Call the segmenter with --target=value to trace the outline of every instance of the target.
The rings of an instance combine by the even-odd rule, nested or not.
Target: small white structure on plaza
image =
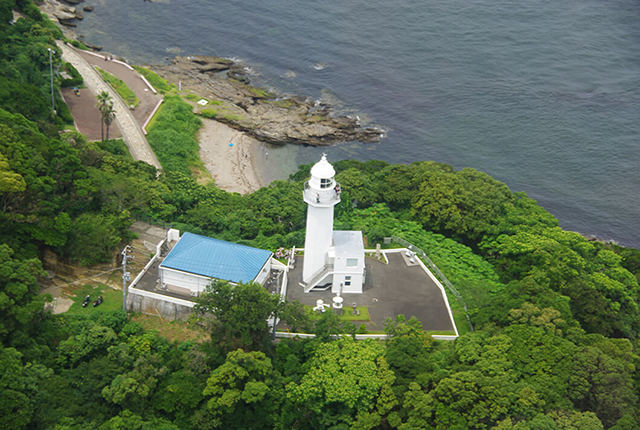
[[[340,202],[341,187],[334,181],[335,171],[324,154],[320,161],[312,167],[310,180],[304,185],[303,198],[308,207],[304,254],[304,261],[301,286],[302,285],[306,294],[315,287],[330,284],[333,293],[362,293],[365,265],[362,232],[358,231],[333,231],[334,206]]]
[[[224,280],[236,284],[240,282],[255,282],[262,285],[271,271],[272,252],[207,237],[194,234],[188,232],[183,234],[159,266],[159,282],[163,289],[186,295],[197,296],[215,279]]]

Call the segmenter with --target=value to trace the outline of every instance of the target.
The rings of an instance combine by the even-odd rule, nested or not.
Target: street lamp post
[[[52,111],[55,116],[56,113],[54,103],[54,98],[53,81],[52,60],[52,49],[48,48],[50,64],[50,75],[51,93],[51,97]]]

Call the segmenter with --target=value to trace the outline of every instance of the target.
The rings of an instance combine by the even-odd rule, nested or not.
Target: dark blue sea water
[[[77,27],[87,40],[136,63],[157,63],[178,53],[234,57],[250,64],[256,75],[252,82],[290,93],[328,100],[344,112],[359,115],[363,121],[387,127],[389,135],[378,144],[345,143],[326,149],[295,147],[268,151],[273,177],[282,176],[299,163],[315,161],[324,150],[331,160],[351,158],[363,160],[382,159],[392,163],[408,163],[418,160],[436,160],[459,168],[471,166],[505,182],[513,191],[524,191],[560,219],[561,227],[640,248],[640,3],[636,0],[530,0],[526,2],[449,0],[326,0],[319,2],[292,0],[167,0],[150,3],[140,0],[86,0],[96,8]]]

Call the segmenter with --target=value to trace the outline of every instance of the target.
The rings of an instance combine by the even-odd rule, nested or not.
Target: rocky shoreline
[[[344,141],[359,141],[365,143],[377,142],[386,135],[382,128],[362,126],[357,117],[336,114],[330,105],[298,96],[277,95],[251,85],[249,68],[232,60],[206,56],[178,56],[167,65],[147,66],[168,81],[181,87],[183,92],[191,93],[210,102],[205,107],[195,103],[195,113],[220,121],[261,141],[277,145],[296,144],[316,146],[327,146]],[[101,47],[91,45],[76,35],[71,27],[75,27],[74,20],[82,18],[82,13],[77,5],[81,0],[45,0],[39,8],[53,21],[57,22],[67,38],[81,42],[91,49],[100,51]]]
[[[40,6],[42,12],[46,13],[53,22],[58,22],[66,37],[75,36],[72,32],[65,31],[65,28],[76,27],[75,20],[82,20],[84,17],[83,12],[91,12],[95,8],[92,6],[85,6],[81,8],[77,5],[85,0],[67,0],[63,2],[55,0],[45,0]]]
[[[334,115],[331,106],[297,96],[280,96],[250,85],[250,75],[247,67],[232,60],[206,56],[178,56],[168,65],[148,66],[155,72],[173,84],[180,85],[183,91],[189,91],[213,103],[196,107],[196,112],[216,119],[259,140],[278,145],[290,143],[317,146],[326,146],[345,141],[378,142],[384,135],[384,129],[373,127],[363,127],[355,117]]]

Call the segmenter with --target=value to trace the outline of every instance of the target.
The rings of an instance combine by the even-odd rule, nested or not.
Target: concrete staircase
[[[334,265],[325,265],[314,274],[311,278],[309,282],[300,281],[300,285],[304,287],[304,293],[309,293],[320,281],[333,272],[334,268]]]

